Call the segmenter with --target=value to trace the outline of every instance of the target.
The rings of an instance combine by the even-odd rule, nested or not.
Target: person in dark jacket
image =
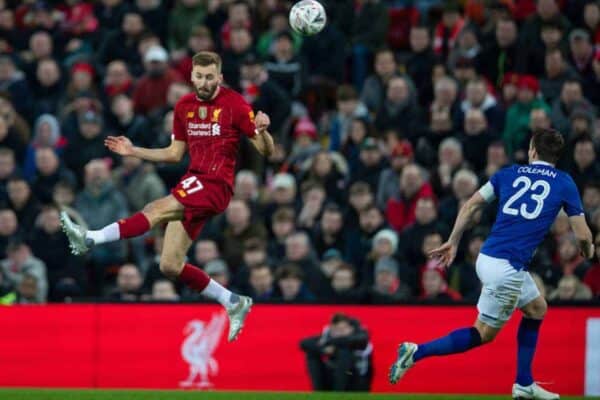
[[[359,322],[342,313],[336,313],[320,335],[309,337],[301,341],[300,347],[305,352],[308,370],[311,378],[313,389],[317,391],[370,391],[373,376],[372,359],[372,348],[367,331],[361,326]]]

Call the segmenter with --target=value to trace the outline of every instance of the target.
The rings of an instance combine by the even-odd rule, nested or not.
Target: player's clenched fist
[[[112,151],[122,156],[129,156],[133,154],[133,146],[130,140],[123,136],[113,137],[115,136],[108,136],[105,140],[105,145]]]
[[[263,113],[262,111],[258,111],[258,112],[255,118],[255,124],[256,128],[259,133],[262,133],[267,130],[270,124],[270,119],[267,114]]]

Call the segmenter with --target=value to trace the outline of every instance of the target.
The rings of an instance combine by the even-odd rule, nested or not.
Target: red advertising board
[[[493,343],[464,354],[426,360],[420,363],[395,387],[387,383],[387,369],[394,359],[397,343],[406,340],[421,342],[442,335],[453,329],[471,324],[476,316],[475,307],[407,306],[289,306],[255,305],[238,342],[226,343],[227,320],[220,307],[209,305],[51,305],[6,307],[0,309],[0,386],[136,388],[191,388],[208,387],[226,390],[310,390],[310,383],[299,341],[307,336],[319,334],[333,313],[341,311],[359,319],[369,332],[374,349],[375,376],[372,390],[382,392],[472,393],[505,393],[509,391],[515,375],[516,333],[519,318],[516,314]],[[552,308],[543,324],[534,366],[534,378],[552,390],[564,394],[583,394],[586,362],[586,322],[600,316],[600,308]]]

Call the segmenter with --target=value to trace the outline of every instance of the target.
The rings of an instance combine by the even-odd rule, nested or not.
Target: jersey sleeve
[[[239,104],[236,108],[236,126],[242,134],[250,138],[254,137],[256,134],[256,130],[254,118],[254,113],[250,105],[244,100],[241,97]]]
[[[572,178],[569,175],[563,192],[564,193],[563,206],[566,213],[569,217],[574,216],[583,215],[584,213],[583,208],[578,190],[576,185]]]
[[[186,130],[185,123],[182,118],[181,107],[177,104],[174,111],[173,120],[172,140],[187,141],[187,134]]]

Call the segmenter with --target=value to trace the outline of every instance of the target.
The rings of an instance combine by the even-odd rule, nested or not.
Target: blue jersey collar
[[[534,165],[532,164],[544,165],[549,166],[554,168],[554,165],[548,162],[546,162],[541,160],[537,160],[530,163],[530,164]]]

